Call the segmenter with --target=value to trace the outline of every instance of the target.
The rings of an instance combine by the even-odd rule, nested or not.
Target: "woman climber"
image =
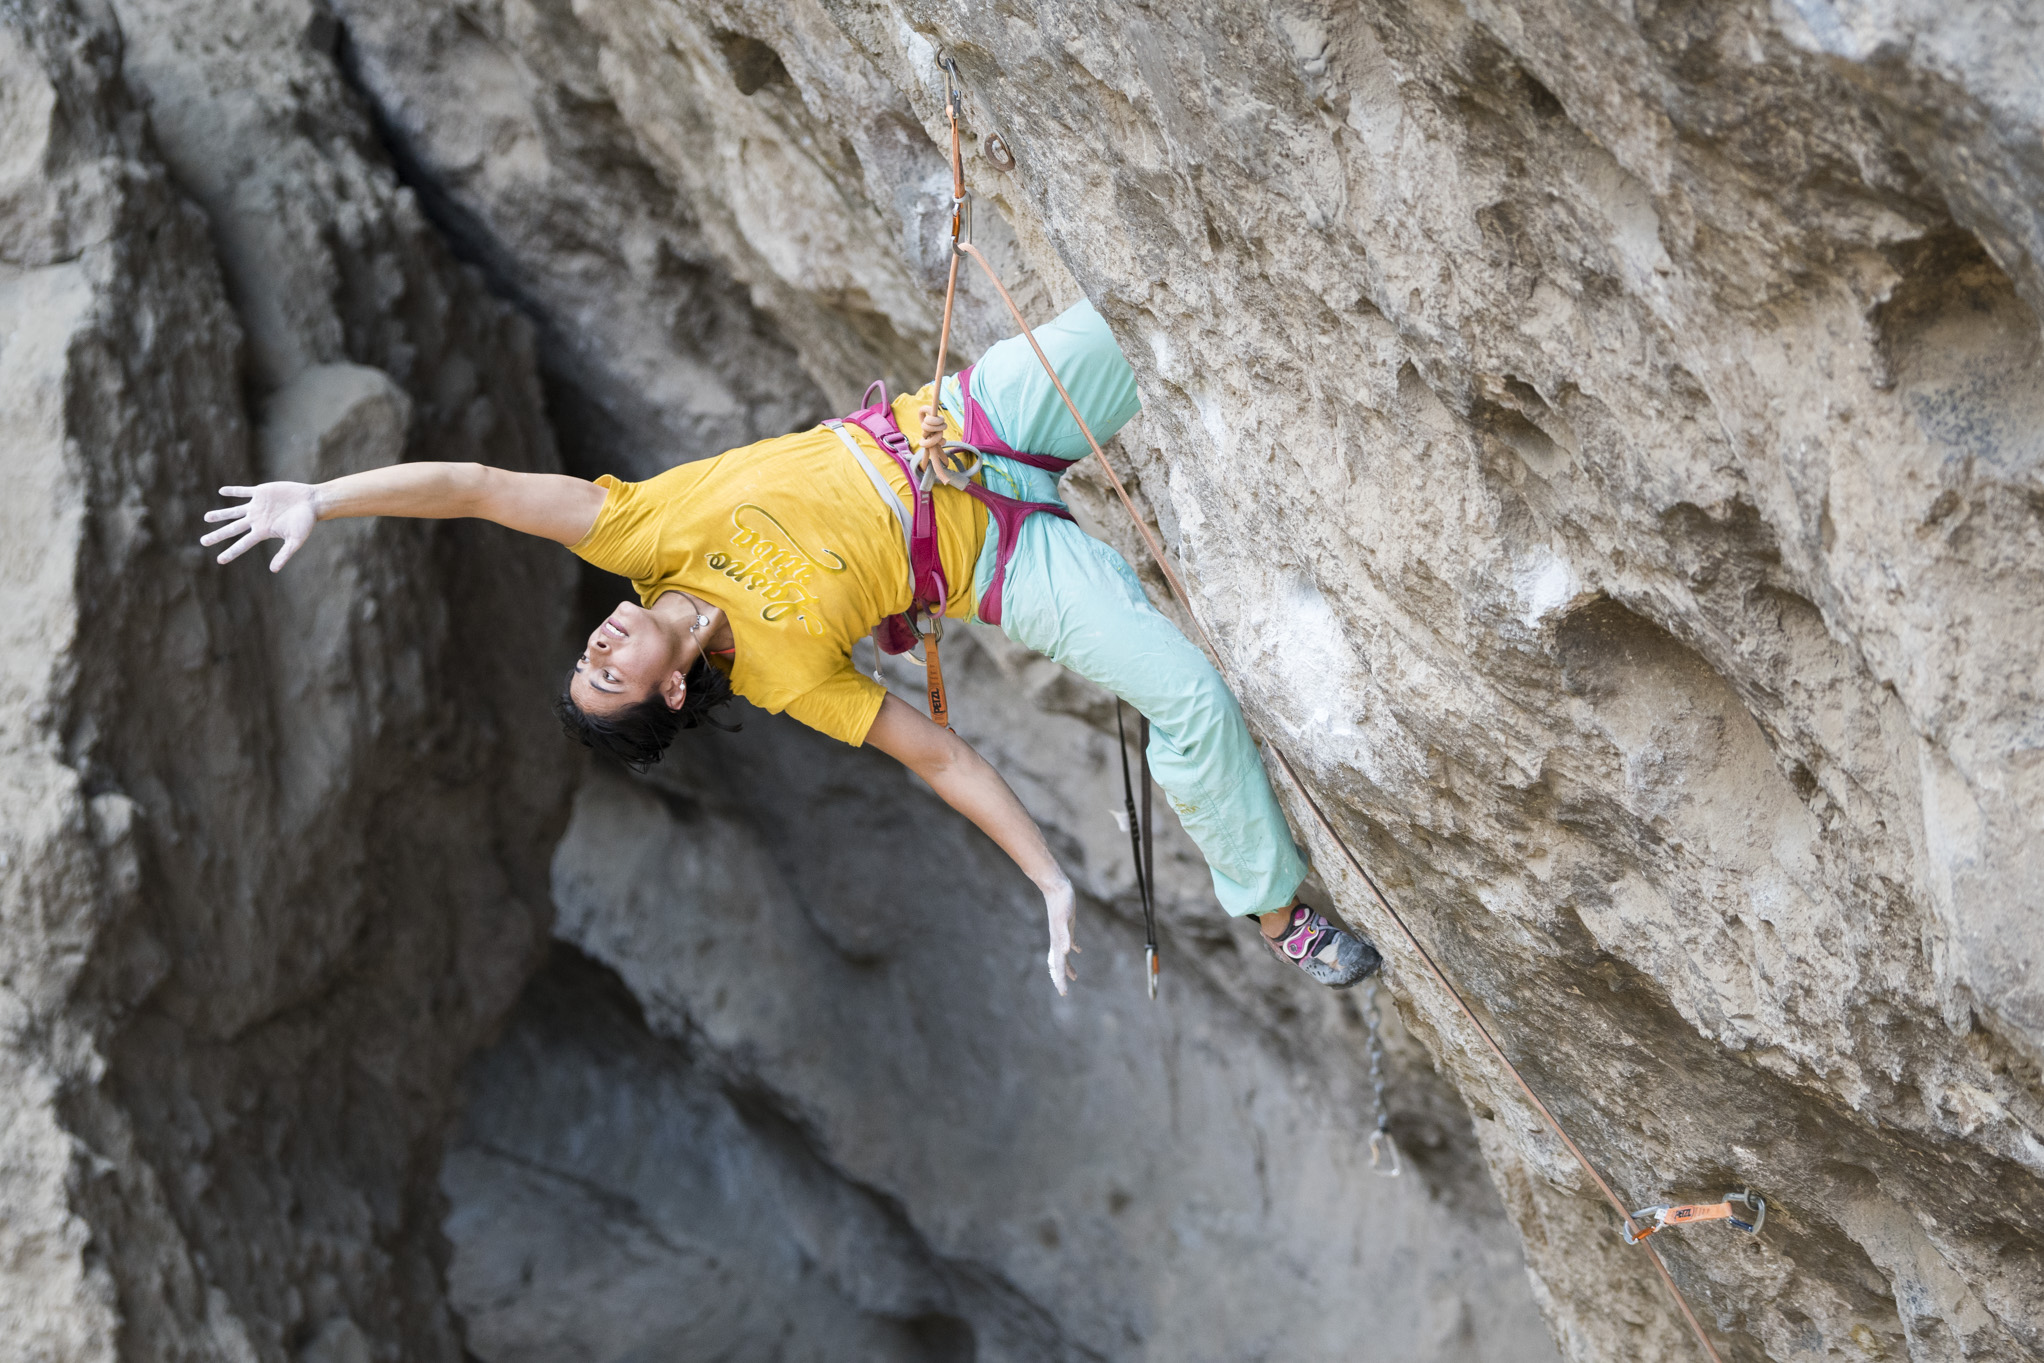
[[[622,602],[590,633],[558,703],[565,723],[582,742],[642,769],[734,692],[853,745],[868,744],[900,760],[997,843],[1043,892],[1050,926],[1049,974],[1061,995],[1073,978],[1074,890],[1005,780],[973,748],[853,667],[852,642],[910,605],[909,477],[874,436],[915,415],[927,459],[943,459],[946,441],[969,440],[980,455],[977,489],[958,476],[933,488],[943,616],[983,620],[1126,700],[1151,721],[1151,770],[1208,863],[1219,902],[1233,916],[1257,916],[1266,948],[1324,984],[1345,988],[1377,969],[1377,951],[1296,899],[1308,868],[1291,837],[1234,697],[1204,655],[1151,605],[1123,559],[1067,519],[1054,473],[1090,447],[1024,338],[1011,336],[943,385],[933,412],[931,387],[833,423],[678,466],[639,484],[419,461],[312,484],[278,482],[220,490],[245,502],[206,513],[225,564],[268,538],[284,541],[269,566],[280,570],[321,520],[382,515],[427,518],[477,517],[558,542],[597,567],[632,579],[640,600]],[[1097,311],[1083,302],[1033,334],[1098,439],[1108,439],[1140,409],[1133,374]]]

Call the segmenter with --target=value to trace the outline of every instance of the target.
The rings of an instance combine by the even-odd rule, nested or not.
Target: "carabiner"
[[[1397,1177],[1402,1173],[1402,1164],[1399,1150],[1389,1130],[1381,1128],[1372,1133],[1369,1142],[1369,1167],[1375,1175],[1386,1178]]]
[[[959,102],[963,84],[962,79],[957,70],[955,59],[948,56],[941,59],[939,64],[944,76],[947,117],[954,122],[962,119],[963,111]]]
[[[981,468],[983,460],[982,452],[975,446],[963,441],[949,441],[943,446],[946,455],[955,450],[969,451],[973,457],[971,463],[961,470],[955,467],[948,458],[941,462],[937,476],[948,485],[962,489]]]
[[[919,646],[930,640],[941,644],[943,629],[941,610],[935,615],[925,610],[912,607],[906,614]],[[919,656],[914,645],[901,656],[918,668],[928,668],[927,647],[923,651],[923,656]]]
[[[1632,1211],[1628,1224],[1621,1226],[1621,1234],[1628,1245],[1638,1245],[1666,1224],[1659,1219],[1672,1208],[1665,1204]],[[1636,1223],[1644,1226],[1636,1234],[1632,1226]],[[1650,1226],[1644,1223],[1650,1219],[1654,1222]]]

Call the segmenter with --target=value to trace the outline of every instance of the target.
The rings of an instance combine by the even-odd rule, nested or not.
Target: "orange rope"
[[[933,405],[941,405],[943,382],[958,274],[959,248],[963,222],[965,189],[963,176],[960,134],[957,117],[957,98],[946,72],[946,111],[950,126],[950,154],[953,179],[953,203],[950,228],[953,247],[950,261],[932,396]]]
[[[1492,1054],[1619,1216],[1630,1233],[1638,1231],[1632,1216],[1601,1175],[1520,1073],[1491,1033],[1361,863],[1280,747],[1273,741],[1269,747],[1329,838],[1333,841],[1427,969],[1474,1028]],[[971,255],[997,290],[1089,444],[1100,465],[1217,666],[1223,655],[1192,607],[1192,599],[1166,557],[1160,543],[1138,513],[1127,490],[1037,342],[1024,316],[982,253],[968,241],[955,249]],[[1723,1361],[1656,1250],[1642,1239],[1639,1243],[1712,1363]],[[947,331],[952,298],[947,290],[946,315]],[[951,276],[955,289],[956,253]]]
[[[950,152],[953,181],[953,199],[950,229],[952,245],[932,393],[932,408],[941,408],[942,385],[952,323],[959,266],[959,245],[964,223],[965,192],[958,118],[958,96],[946,70],[946,111],[950,127]],[[925,688],[931,720],[941,728],[950,729],[948,703],[940,655],[944,601],[930,603],[932,629],[923,637],[925,660]],[[946,456],[941,448],[923,450],[928,476],[935,479]],[[908,466],[913,481],[913,463]],[[912,601],[911,618],[916,610]]]

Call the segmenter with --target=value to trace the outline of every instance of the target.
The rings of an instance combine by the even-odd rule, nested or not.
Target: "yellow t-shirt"
[[[735,638],[730,680],[736,693],[769,712],[786,714],[849,744],[861,745],[885,697],[884,688],[851,665],[851,645],[886,617],[910,605],[909,565],[899,522],[836,434],[820,426],[679,466],[641,483],[626,483],[604,475],[605,501],[591,530],[571,551],[600,568],[630,578],[645,605],[678,588],[724,609]],[[946,615],[966,617],[973,611],[972,572],[986,536],[986,509],[964,492],[939,484],[935,494],[941,559],[950,591]],[[862,429],[848,427],[907,508],[913,509],[907,481],[895,463]],[[914,439],[930,387],[894,400],[896,420]],[[959,438],[956,423],[947,421],[950,438]]]

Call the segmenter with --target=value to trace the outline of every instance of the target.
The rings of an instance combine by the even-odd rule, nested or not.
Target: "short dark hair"
[[[727,676],[699,656],[685,677],[687,689],[682,707],[672,710],[658,690],[608,715],[594,715],[580,708],[566,684],[555,700],[555,711],[567,733],[595,751],[611,756],[636,772],[643,772],[659,761],[678,731],[707,724],[731,733],[743,726],[723,723],[710,712],[730,702],[734,696]]]

